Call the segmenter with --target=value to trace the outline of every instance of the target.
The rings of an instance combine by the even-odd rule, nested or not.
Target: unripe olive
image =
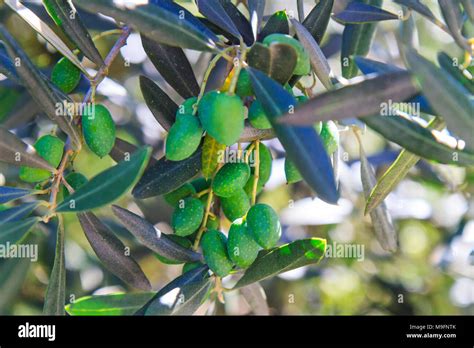
[[[216,91],[212,91],[205,94],[198,106],[198,112],[203,128],[218,142],[229,146],[237,142],[244,128],[245,109],[240,98],[235,95],[232,96],[228,94]]]
[[[229,197],[235,194],[239,190],[243,188],[247,181],[250,175],[250,166],[246,163],[226,163],[216,174],[212,184],[212,188],[215,194],[220,197]]]
[[[272,128],[271,124],[265,113],[261,104],[258,100],[255,100],[251,105],[249,109],[249,111],[248,118],[250,123],[254,128],[261,129],[268,129]]]
[[[227,247],[228,254],[231,260],[238,266],[245,269],[253,263],[257,257],[260,248],[247,228],[244,222],[237,220],[231,225],[228,236]]]
[[[285,162],[284,167],[287,184],[292,184],[298,182],[302,180],[302,178],[301,174],[293,162],[287,158],[285,158]]]
[[[301,43],[292,37],[288,35],[277,33],[268,36],[264,39],[263,43],[268,46],[274,43],[278,43],[287,44],[291,46],[296,50],[297,54],[297,61],[296,66],[293,73],[296,75],[307,75],[310,71],[310,61],[309,56]]]
[[[89,181],[88,180],[83,174],[76,172],[70,172],[65,178],[66,181],[75,191]],[[62,190],[63,198],[67,198],[70,194],[68,188],[67,190],[66,186],[62,186]]]
[[[246,219],[247,223],[247,227],[259,245],[265,249],[269,249],[275,246],[281,236],[281,226],[276,212],[269,206],[265,204],[255,204],[249,211]]]
[[[200,200],[192,197],[189,197],[179,201],[172,216],[171,224],[177,236],[186,236],[190,235],[194,232],[199,228],[203,218],[204,212],[204,206]]]
[[[255,180],[255,177],[252,173],[249,179],[244,187],[244,190],[249,198],[251,198],[253,194],[253,188]],[[258,180],[256,194],[258,195],[263,189],[264,185],[261,180]]]
[[[164,195],[164,199],[168,204],[172,206],[176,206],[176,205],[180,200],[185,198],[196,193],[196,191],[193,185],[189,183],[186,183],[177,189]]]
[[[191,263],[186,263],[183,265],[182,274],[184,274],[192,270],[202,266],[203,264],[200,262],[193,262]]]
[[[73,91],[77,86],[79,82],[81,77],[81,73],[79,69],[70,61],[64,57],[57,62],[52,71],[51,76],[51,81],[60,89],[65,93],[69,93]]]
[[[229,274],[233,267],[233,265],[227,253],[227,239],[223,233],[216,230],[207,230],[203,235],[201,241],[201,245],[204,257],[207,264],[212,271],[219,277],[223,277]]]
[[[180,236],[174,235],[167,235],[167,237],[172,241],[183,247],[188,249],[191,248],[192,244],[188,239]],[[162,262],[162,263],[171,265],[182,264],[183,262],[172,260],[158,254],[155,254],[156,258]]]
[[[207,221],[206,227],[209,229],[218,229],[219,227],[219,220],[218,218],[209,216],[209,217]]]
[[[221,197],[221,204],[224,214],[231,222],[235,220],[244,216],[250,208],[250,203],[249,198],[246,193],[243,189],[239,189],[233,196],[227,197]]]
[[[211,183],[211,181],[206,179],[202,177],[201,177],[191,181],[191,185],[194,187],[196,192],[200,192],[205,190],[209,188]]]
[[[181,161],[191,156],[196,150],[198,148],[201,141],[203,131],[202,130],[199,119],[195,116],[191,114],[183,114],[177,113],[176,121],[170,129],[166,141],[166,158],[172,161]]]
[[[197,101],[197,97],[193,97],[186,99],[179,107],[177,111],[177,115],[180,114],[184,115],[185,114],[193,114],[194,108],[193,106],[195,105]]]
[[[114,122],[108,109],[104,105],[96,104],[91,114],[86,108],[86,112],[83,114],[82,123],[83,134],[86,143],[91,151],[101,158],[107,155],[112,149],[115,143],[116,130]]]
[[[270,177],[271,173],[273,160],[271,152],[263,143],[259,143],[259,182],[263,187]],[[255,149],[254,149],[251,157],[254,162],[256,158],[255,152]],[[253,164],[251,167],[251,173],[254,174],[255,172],[255,167]]]
[[[56,168],[58,167],[61,161],[63,155],[64,149],[64,142],[58,138],[54,136],[50,135],[46,135],[41,137],[35,142],[34,147],[36,150],[38,155],[47,161],[52,166]],[[32,183],[44,181],[50,177],[51,173],[47,170],[37,168],[25,167],[21,167],[19,173],[19,178],[23,181]]]
[[[236,93],[239,97],[243,98],[251,96],[254,94],[249,74],[248,74],[247,70],[241,70],[237,83],[236,89]]]
[[[320,136],[323,142],[325,148],[328,154],[332,154],[338,149],[339,143],[339,133],[338,129],[336,125],[333,121],[323,122],[322,128],[320,134]]]

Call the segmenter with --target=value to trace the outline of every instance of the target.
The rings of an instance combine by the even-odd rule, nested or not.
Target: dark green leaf
[[[58,205],[56,211],[61,212],[79,212],[94,209],[110,203],[117,199],[129,190],[141,176],[147,165],[151,154],[151,147],[143,147],[128,158],[99,174],[82,186]]]
[[[470,74],[466,70],[462,71],[456,63],[455,65],[455,60],[447,54],[443,52],[438,52],[438,61],[439,65],[472,94],[474,94],[474,82],[472,78],[468,78],[465,74]]]
[[[17,73],[13,63],[4,49],[3,51],[1,44],[0,45],[0,73],[3,74],[9,78],[13,82],[18,84],[22,84],[22,83]]]
[[[199,147],[197,151],[190,157],[182,161],[170,161],[163,157],[154,165],[148,168],[144,173],[142,177],[133,190],[132,193],[135,198],[142,199],[165,194],[175,190],[197,174],[201,169],[202,147]]]
[[[326,247],[326,239],[312,238],[310,239],[304,239],[283,245],[268,251],[261,252],[255,261],[246,271],[241,279],[236,284],[233,289],[241,288],[248,285],[285,272],[308,265],[318,263],[324,255]]]
[[[99,66],[103,65],[104,63],[90,35],[73,5],[71,1],[57,0],[43,0],[43,4],[49,14],[54,21],[71,41],[75,43],[82,53]]]
[[[327,0],[323,1],[319,1],[318,3],[311,11],[305,19],[302,24],[311,34],[318,44],[321,44],[322,40],[327,28],[331,14],[333,6],[334,0]]]
[[[46,292],[43,310],[43,315],[65,315],[65,310],[64,310],[66,294],[66,273],[65,258],[64,243],[65,233],[63,223],[60,218],[58,225],[56,244],[56,249],[54,263]]]
[[[224,9],[231,19],[242,36],[245,43],[249,46],[253,44],[255,40],[253,34],[251,25],[247,19],[231,1],[232,0],[218,0],[222,5]]]
[[[397,72],[377,76],[373,78],[366,79],[361,82],[343,87],[339,89],[330,91],[315,97],[306,102],[296,109],[295,113],[290,113],[280,118],[278,122],[297,125],[311,125],[319,121],[337,120],[346,118],[367,116],[381,113],[381,108],[383,104],[388,104],[390,99],[393,103],[403,101],[417,94],[419,91],[412,80],[411,74],[407,72]]]
[[[265,73],[282,84],[286,84],[292,75],[297,62],[297,53],[295,49],[289,45],[285,44],[273,44],[268,47],[257,42],[248,53],[248,59],[249,65]]]
[[[352,24],[374,22],[382,21],[387,20],[395,20],[399,19],[398,15],[389,12],[382,9],[378,7],[363,3],[355,2],[350,2],[344,10],[333,16],[335,20],[342,24]]]
[[[394,2],[407,7],[417,12],[431,21],[436,24],[440,24],[440,22],[434,15],[430,9],[430,8],[425,5],[419,0],[394,0]]]
[[[38,201],[34,202],[27,203],[17,206],[4,210],[0,211],[0,224],[3,224],[9,222],[20,220],[26,217],[31,214],[36,207],[38,207],[39,203]]]
[[[139,242],[160,255],[170,260],[183,263],[188,262],[202,261],[202,255],[191,250],[185,248],[172,240],[165,234],[158,230],[149,222],[137,215],[127,210],[113,204],[112,209],[114,213],[125,227],[137,238]]]
[[[75,3],[80,7],[87,11],[94,13],[98,12],[128,24],[152,40],[172,46],[194,49],[200,51],[218,51],[216,44],[219,40],[211,31],[202,24],[190,13],[186,10],[171,2],[163,1],[145,2],[137,4],[129,3],[120,4],[113,0],[76,0]]]
[[[467,14],[469,18],[473,23],[474,21],[474,1],[472,0],[461,0],[464,10]]]
[[[22,221],[17,221],[2,223],[0,225],[0,245],[4,245],[7,243],[14,244],[18,243],[26,237],[28,232],[32,229],[31,228],[41,219],[37,217],[32,217]]]
[[[470,45],[465,38],[461,35],[462,23],[462,16],[459,0],[438,0],[439,5],[444,19],[451,34],[457,44],[462,48],[468,52],[471,52],[471,48]]]
[[[240,39],[241,34],[230,16],[226,11],[223,6],[223,2],[219,0],[195,0],[200,13],[213,23],[235,37]]]
[[[63,115],[58,115],[58,111],[57,104],[63,104],[70,101],[68,97],[55,88],[48,80],[33,64],[26,54],[8,32],[3,25],[0,24],[0,37],[4,42],[10,57],[15,59],[19,59],[21,63],[15,68],[24,85],[30,94],[37,103],[51,120],[57,124],[66,134],[70,136],[72,144],[77,148],[81,148],[81,140],[73,121],[71,114]]]
[[[75,316],[124,316],[131,315],[143,306],[155,293],[146,292],[144,293],[129,293],[92,296],[88,296],[80,298],[69,304],[65,308],[68,314]]]
[[[458,150],[456,141],[452,142],[454,139],[440,133],[436,133],[424,128],[417,123],[409,121],[403,117],[397,116],[369,116],[360,119],[371,128],[389,140],[396,143],[411,152],[421,157],[437,161],[441,163],[461,165],[470,165],[474,164],[474,154],[464,151]]]
[[[167,132],[175,121],[176,114],[178,107],[174,102],[160,87],[151,80],[145,76],[141,75],[140,78],[140,88],[146,103],[149,108],[158,122]]]
[[[280,116],[289,112],[296,104],[295,98],[285,90],[282,86],[259,71],[248,67],[248,70],[257,99],[261,102],[277,136],[285,149],[288,157],[294,162],[302,176],[309,185],[319,196],[324,201],[335,204],[339,198],[330,161],[319,136],[312,126],[304,127],[295,127],[283,125],[277,121]]]
[[[139,149],[138,147],[120,138],[116,138],[114,146],[109,154],[109,155],[114,161],[118,163],[122,161],[128,157]],[[152,155],[149,161],[148,166],[154,165],[157,161]]]
[[[219,153],[221,151],[225,151],[227,145],[220,144],[213,138],[208,134],[206,134],[203,144],[202,149],[202,173],[204,178],[209,179],[212,177],[218,165]]]
[[[265,37],[275,33],[289,34],[289,28],[288,19],[286,11],[278,11],[271,16],[263,28],[258,37],[258,41],[262,41]]]
[[[464,140],[468,149],[474,150],[474,99],[464,87],[449,74],[418,54],[414,50],[408,49],[405,53],[408,62],[421,88],[422,92],[426,97],[439,116],[443,117],[449,129]]]
[[[143,290],[150,290],[151,288],[149,281],[138,264],[131,255],[127,254],[126,247],[115,234],[111,231],[91,212],[77,214],[79,220],[83,230],[93,250],[104,265],[108,270],[126,283],[136,288]]]
[[[357,75],[358,70],[352,56],[365,56],[368,54],[377,23],[367,23],[363,24],[347,24],[343,32],[341,55],[341,62],[343,77],[347,78],[351,78]],[[383,0],[356,0],[359,2],[380,7]]]
[[[172,87],[185,99],[198,95],[200,89],[195,77],[193,70],[186,56],[181,48],[169,46],[164,44],[160,44],[155,41],[149,39],[142,34],[141,37],[144,49],[151,61],[162,76],[168,83]]]
[[[250,17],[250,21],[254,35],[255,38],[257,38],[260,31],[260,28],[264,13],[266,2],[266,0],[248,0],[247,3]]]
[[[12,200],[19,199],[19,198],[33,194],[33,191],[26,189],[4,186],[0,186],[0,204],[6,203]]]

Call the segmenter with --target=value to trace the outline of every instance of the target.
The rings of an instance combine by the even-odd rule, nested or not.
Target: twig
[[[254,178],[252,194],[252,205],[255,205],[256,201],[257,192],[259,177],[260,160],[259,155],[259,149],[260,141],[256,139],[255,144],[255,161],[254,174]]]

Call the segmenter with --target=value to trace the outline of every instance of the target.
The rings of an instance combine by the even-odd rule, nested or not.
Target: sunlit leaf
[[[67,305],[65,309],[68,314],[75,316],[124,316],[131,315],[143,306],[155,293],[145,292],[143,293],[119,293],[107,295],[99,295],[82,297]]]
[[[37,202],[24,203],[24,204],[0,211],[0,225],[5,223],[19,220],[24,218],[31,214],[34,210],[39,204],[38,200]]]
[[[286,11],[278,11],[273,14],[268,20],[258,36],[258,41],[262,41],[265,37],[275,33],[289,34],[289,30],[288,17]]]

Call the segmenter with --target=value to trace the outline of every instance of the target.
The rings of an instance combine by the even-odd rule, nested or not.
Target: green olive
[[[200,200],[192,197],[189,197],[179,201],[176,206],[175,210],[172,216],[171,224],[177,236],[187,236],[192,234],[199,228],[203,218],[204,212],[204,206]]]
[[[227,249],[230,259],[239,267],[244,269],[250,266],[256,260],[260,248],[247,228],[246,224],[241,220],[237,220],[231,225],[228,236]]]
[[[249,211],[247,215],[247,227],[258,244],[265,249],[269,249],[275,246],[281,236],[281,226],[276,212],[269,206],[265,204],[255,204]]]
[[[237,83],[236,89],[236,93],[239,97],[243,98],[248,97],[254,95],[254,93],[251,82],[250,77],[247,71],[245,70],[241,70]]]
[[[73,172],[68,174],[65,178],[66,181],[75,191],[89,181],[88,180],[83,174],[77,172]],[[69,195],[69,190],[65,187],[67,186],[62,186],[62,190],[63,198],[67,198]]]
[[[248,118],[250,123],[254,128],[261,129],[268,129],[272,128],[272,126],[268,118],[267,117],[265,112],[261,104],[258,100],[255,100],[251,105],[249,109],[249,111]]]
[[[177,189],[164,195],[164,199],[168,204],[172,206],[176,206],[176,205],[180,200],[185,198],[196,193],[196,191],[193,185],[189,183],[186,183]]]
[[[235,194],[229,197],[222,197],[221,200],[222,209],[226,217],[232,222],[239,218],[243,217],[247,213],[250,208],[250,202],[246,192],[242,189],[238,189]]]
[[[250,175],[250,168],[248,164],[244,163],[226,163],[216,174],[212,184],[212,188],[214,192],[217,196],[224,197],[229,197],[235,194],[239,190],[243,188],[247,181]]]
[[[301,174],[293,162],[287,158],[285,158],[285,162],[284,167],[286,179],[288,184],[292,184],[298,182],[302,180],[302,178]]]
[[[91,151],[101,158],[110,153],[115,143],[116,131],[115,124],[108,109],[104,105],[98,104],[94,106],[93,110],[86,109],[86,111],[83,115],[82,122],[82,126],[84,138],[87,145]]]
[[[219,277],[223,277],[229,274],[233,267],[232,261],[230,259],[227,253],[227,239],[223,233],[216,230],[207,230],[203,235],[201,241],[201,245],[204,257],[207,264],[212,271]]]
[[[65,93],[69,93],[73,91],[77,86],[80,80],[81,76],[81,71],[70,61],[64,57],[57,62],[52,71],[51,76],[51,81],[60,89]]]
[[[197,149],[201,141],[203,131],[202,130],[199,119],[195,116],[191,114],[181,114],[177,113],[176,121],[170,129],[166,141],[166,158],[172,161],[181,161],[191,156]]]
[[[292,37],[288,35],[277,33],[268,36],[264,39],[263,43],[268,46],[274,43],[278,43],[287,44],[291,46],[296,50],[297,54],[297,61],[296,66],[294,72],[295,75],[307,75],[311,69],[309,56],[301,43]]]

